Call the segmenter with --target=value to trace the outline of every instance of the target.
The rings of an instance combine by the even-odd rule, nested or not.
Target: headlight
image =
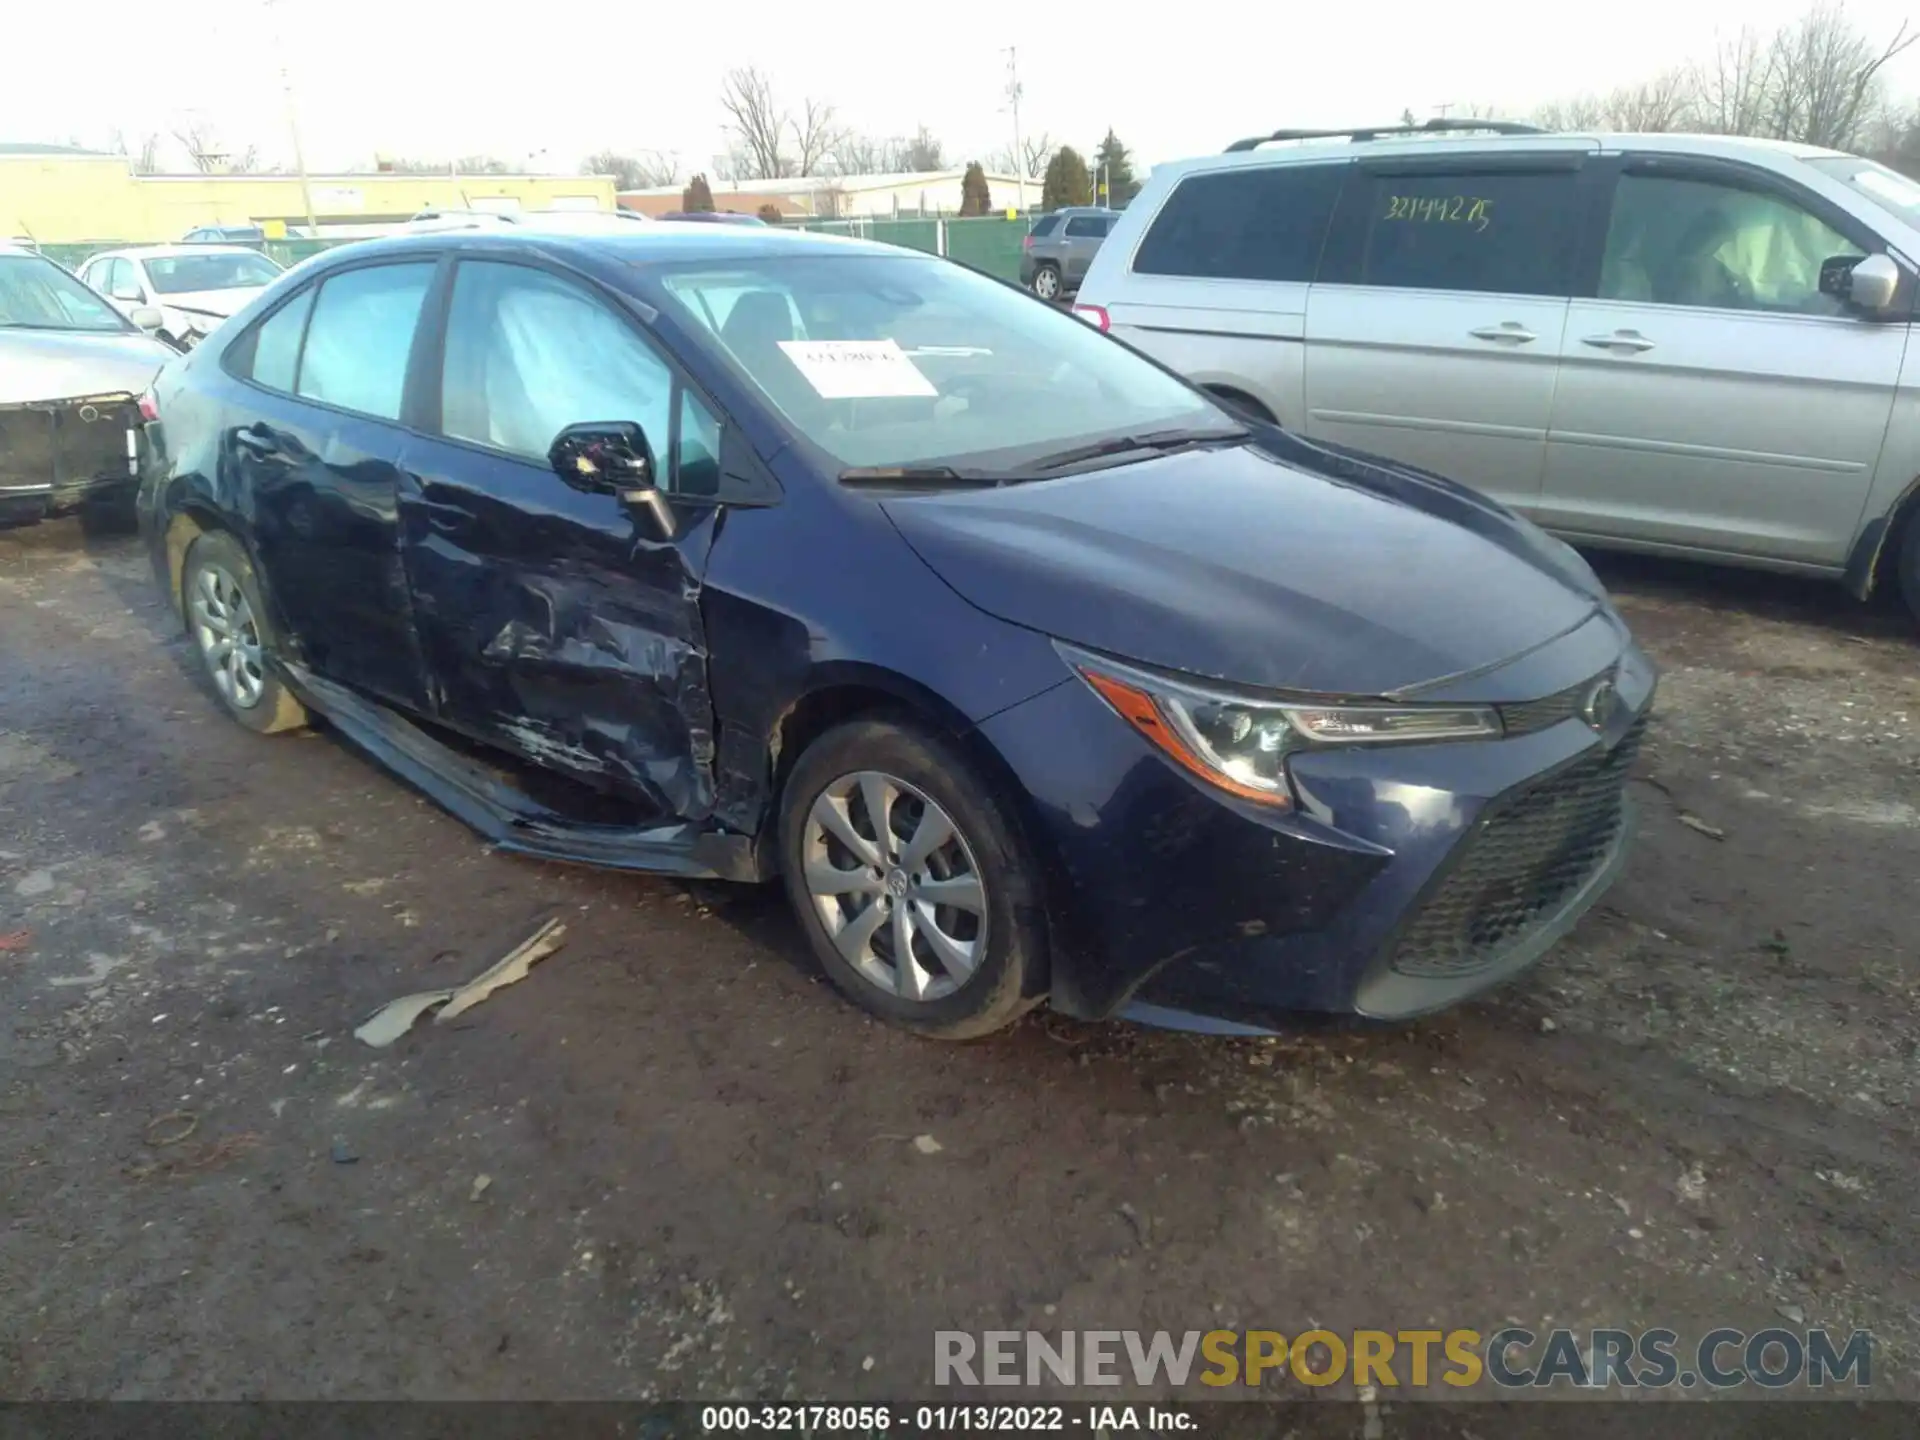
[[[1286,757],[1297,750],[1342,745],[1368,745],[1487,739],[1502,735],[1501,721],[1490,706],[1353,703],[1249,698],[1152,673],[1061,644],[1057,648],[1085,681],[1122,717],[1182,768],[1233,794],[1270,804],[1289,805],[1292,799],[1285,768]]]

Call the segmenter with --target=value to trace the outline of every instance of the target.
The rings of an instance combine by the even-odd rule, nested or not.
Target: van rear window
[[[1135,273],[1193,277],[1306,282],[1312,281],[1346,167],[1345,163],[1233,169],[1190,176],[1178,184],[1154,220],[1133,260]]]

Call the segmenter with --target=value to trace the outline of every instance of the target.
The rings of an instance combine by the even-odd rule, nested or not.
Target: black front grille
[[[97,480],[130,478],[127,445],[127,433],[140,423],[136,400],[122,393],[4,407],[0,412],[0,486],[52,486],[56,491],[85,486]]]
[[[1595,675],[1560,692],[1535,700],[1498,705],[1504,733],[1510,737],[1534,733],[1578,715],[1584,700],[1599,677]]]
[[[1446,978],[1466,977],[1494,965],[1511,946],[1553,919],[1607,861],[1620,841],[1625,819],[1625,784],[1645,730],[1642,718],[1611,751],[1596,748],[1551,775],[1492,801],[1452,857],[1450,866],[1397,941],[1391,963],[1395,970],[1410,976]]]

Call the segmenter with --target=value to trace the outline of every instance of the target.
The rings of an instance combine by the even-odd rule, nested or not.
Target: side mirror
[[[160,330],[164,324],[164,316],[160,308],[149,305],[140,305],[132,311],[129,318],[136,327],[145,332],[151,333]]]
[[[111,292],[110,298],[124,302],[140,302],[144,299],[141,292],[136,286],[122,285],[114,288]]]
[[[633,421],[580,423],[568,426],[556,437],[548,452],[549,463],[562,481],[581,492],[612,495],[628,508],[644,508],[650,513],[665,539],[673,538],[676,528],[673,512],[655,483],[655,459],[642,427]]]
[[[1889,255],[1877,254],[1863,258],[1844,256],[1828,258],[1821,266],[1818,285],[1821,292],[1844,300],[1855,309],[1868,314],[1878,314],[1888,309],[1893,302],[1900,280],[1900,269]]]

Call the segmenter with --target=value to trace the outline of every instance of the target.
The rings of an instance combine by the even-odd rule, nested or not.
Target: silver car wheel
[[[224,699],[236,709],[250,710],[261,701],[264,685],[261,642],[257,622],[246,596],[233,576],[219,565],[207,564],[199,568],[190,602],[195,639],[212,678]]]
[[[1032,284],[1033,293],[1040,298],[1047,300],[1055,299],[1060,291],[1060,278],[1057,271],[1049,267],[1042,267],[1035,272]]]
[[[930,1002],[954,993],[974,972],[986,952],[987,894],[971,849],[950,816],[922,791],[880,771],[860,771],[841,776],[817,795],[804,824],[800,847],[804,882],[826,933],[851,968],[885,993],[913,1002]]]

